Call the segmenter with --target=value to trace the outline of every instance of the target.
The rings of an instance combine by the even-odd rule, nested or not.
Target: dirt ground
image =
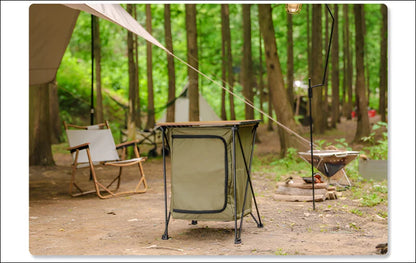
[[[29,247],[31,255],[96,255],[105,256],[109,255],[196,256],[222,255],[227,256],[323,255],[377,255],[376,244],[388,242],[388,219],[378,216],[376,212],[389,210],[385,204],[374,207],[361,207],[358,200],[354,199],[349,190],[342,192],[342,196],[335,200],[316,201],[316,209],[312,210],[312,202],[291,202],[279,201],[275,199],[276,183],[273,176],[262,173],[253,173],[253,185],[264,228],[258,228],[250,216],[243,218],[242,244],[234,244],[234,222],[199,221],[197,225],[192,225],[190,221],[171,219],[169,226],[169,240],[161,240],[164,229],[164,200],[162,158],[149,159],[144,164],[145,173],[149,187],[146,193],[119,197],[103,200],[92,194],[80,197],[71,197],[68,193],[71,169],[71,158],[69,154],[55,153],[56,167],[29,167]],[[262,124],[258,133],[260,142],[256,145],[255,155],[277,152],[278,147],[275,132],[268,132]],[[136,170],[128,168],[123,181],[121,190],[134,187],[136,181],[133,176]],[[340,124],[340,132],[332,137],[345,137],[348,142],[352,140],[351,123]],[[350,212],[354,207],[364,212],[361,216]],[[105,176],[112,171],[102,169],[97,172]],[[88,180],[88,171],[85,171],[85,184],[91,184]]]

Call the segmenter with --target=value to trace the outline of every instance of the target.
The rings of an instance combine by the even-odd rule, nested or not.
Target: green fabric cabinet
[[[251,214],[258,226],[262,226],[260,217],[255,199],[250,177],[251,163],[256,131],[259,121],[230,121],[208,122],[164,123],[158,124],[163,134],[163,156],[164,162],[166,225],[165,233],[162,239],[168,239],[168,226],[170,217],[177,219],[192,220],[194,222],[206,220],[213,221],[235,221],[236,244],[240,242],[241,228],[237,229],[237,220],[240,219],[240,227],[244,216]],[[166,162],[166,155],[165,151],[168,147],[171,160],[171,171],[170,208],[167,207]],[[257,211],[258,222],[252,213],[253,202]]]

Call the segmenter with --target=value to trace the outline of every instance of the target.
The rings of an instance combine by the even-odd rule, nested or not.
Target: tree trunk
[[[387,7],[385,4],[381,4],[382,24],[381,28],[380,59],[380,79],[379,102],[379,113],[381,116],[381,121],[386,122],[387,120],[386,114],[387,102],[387,97],[386,99],[387,91],[388,62],[387,55],[387,46],[388,42],[387,37]]]
[[[262,44],[262,37],[260,33],[259,36],[259,84],[260,102],[260,110],[263,111],[264,111],[263,107],[265,95],[264,89],[264,85],[263,74],[264,74],[263,67],[263,62],[262,57],[263,59]],[[263,123],[264,120],[264,115],[262,114],[260,114],[260,118]]]
[[[359,142],[361,138],[370,134],[370,128],[367,107],[368,103],[366,95],[365,79],[364,72],[364,39],[363,24],[365,21],[363,14],[363,4],[355,4],[354,7],[356,38],[355,48],[356,52],[356,94],[357,116],[357,128],[354,140],[354,142]]]
[[[329,86],[331,75],[327,73],[327,77],[326,82],[323,87],[323,106],[321,111],[323,115],[324,128],[325,130],[329,127],[328,120],[330,110],[329,107],[328,99],[329,95],[328,96],[329,90]],[[324,45],[325,57],[327,54],[327,49],[329,41],[329,15],[327,11],[325,6],[324,5],[325,21],[325,47]],[[328,62],[328,66],[327,71],[329,71],[331,66]]]
[[[36,165],[49,166],[55,164],[53,158],[51,147],[51,129],[49,107],[49,83],[44,84],[29,86],[29,165]]]
[[[253,74],[252,63],[251,40],[251,29],[250,4],[242,4],[243,36],[243,53],[241,73],[241,82],[243,89],[243,94],[245,98],[249,103],[253,104],[254,95],[253,92]],[[246,104],[245,105],[245,118],[249,120],[254,119],[254,111],[252,107]]]
[[[306,7],[306,11],[307,19],[306,17],[307,35],[307,50],[308,68],[308,76],[311,76],[311,62],[312,64],[311,55],[311,36],[310,21],[310,4],[307,4]],[[309,111],[309,108],[308,106],[308,110]],[[308,112],[308,114],[310,113]]]
[[[147,114],[148,112],[146,127],[148,129],[152,129],[155,125],[155,120],[154,97],[153,80],[152,67],[152,47],[153,45],[148,41],[146,42],[147,52],[147,81],[148,93],[148,97]],[[146,9],[146,29],[151,35],[152,33],[152,24],[151,7],[150,3],[145,5]]]
[[[339,49],[338,18],[338,5],[334,3],[334,27],[332,45],[332,51],[331,55],[332,63],[332,76],[331,80],[332,96],[331,127],[336,128],[337,123],[339,119]]]
[[[175,86],[176,86],[174,61],[173,56],[167,54],[168,70],[168,103],[166,119],[167,122],[175,122],[175,105],[174,101],[175,97]],[[173,47],[171,29],[171,15],[170,4],[165,4],[164,9],[164,15],[165,37],[166,47],[169,51],[173,53]]]
[[[100,35],[99,22],[99,18],[95,16],[93,16],[94,24],[93,22],[94,30],[93,28],[94,48],[95,71],[95,75],[96,101],[95,109],[96,117],[96,123],[100,123],[104,122],[103,105],[102,91],[101,76],[101,48]]]
[[[133,33],[127,30],[127,43],[128,65],[129,87],[128,109],[127,124],[127,140],[136,140],[136,127],[135,123],[136,113],[136,102],[135,73],[134,50]],[[127,3],[127,12],[132,15],[132,5]]]
[[[292,14],[287,14],[287,90],[289,101],[292,107],[294,100],[294,93],[293,89],[294,77],[294,68],[293,47],[293,31]]]
[[[257,7],[259,7],[259,14],[260,26],[263,37],[267,68],[267,73],[268,83],[270,86],[270,94],[274,109],[276,114],[276,118],[285,126],[295,131],[296,125],[293,116],[293,111],[290,105],[285,87],[276,45],[275,34],[271,12],[271,4],[262,4]],[[297,146],[297,142],[285,132],[279,131],[279,136],[281,147],[281,157],[286,154],[287,147]]]
[[[272,117],[273,119],[273,111],[271,95],[271,88],[268,82],[267,84],[268,92],[267,96],[268,108],[268,115]],[[267,128],[268,131],[273,131],[273,121],[270,119],[268,119]]]
[[[139,76],[139,65],[138,44],[138,37],[135,33],[133,37],[134,55],[134,82],[136,98],[136,106],[135,121],[136,125],[140,130],[142,126],[140,102],[140,97]],[[137,8],[136,4],[133,4],[133,16],[137,21]]]
[[[221,33],[222,41],[221,45],[222,67],[222,85],[227,88],[227,77],[228,59],[227,55],[226,42],[230,40],[226,38],[226,22],[228,9],[226,9],[226,5],[222,4],[221,7]],[[223,120],[227,120],[226,107],[226,92],[223,88],[222,90],[221,97],[221,119]]]
[[[345,116],[346,95],[347,77],[346,79],[347,74],[347,70],[346,53],[347,53],[346,46],[346,42],[345,44],[346,38],[346,33],[344,29],[345,27],[345,20],[344,20],[341,31],[342,33],[342,39],[341,43],[342,47],[342,70],[343,74],[342,83],[342,92],[340,104],[341,109],[340,116]]]
[[[188,64],[198,70],[198,61],[197,38],[196,11],[196,4],[185,4],[186,18],[186,22],[187,44],[187,56]],[[189,84],[188,88],[189,106],[189,121],[199,121],[199,98],[198,77],[198,73],[193,69],[188,67],[188,74]]]
[[[364,70],[365,82],[367,101],[367,108],[369,105],[368,103],[371,95],[370,86],[370,78],[368,60],[368,51],[366,46],[364,46]],[[366,24],[364,19],[364,22],[362,26],[363,27],[363,31],[364,37],[366,34]],[[362,16],[365,17],[365,9],[363,6],[362,11]]]
[[[56,81],[52,81],[49,85],[49,112],[50,116],[51,132],[51,144],[56,144],[61,142],[61,135],[62,133],[61,122],[59,114],[59,101],[58,94],[57,85]]]
[[[232,93],[233,91],[234,80],[233,71],[232,55],[231,48],[231,34],[230,30],[229,13],[229,5],[227,4],[223,4],[222,6],[224,10],[224,30],[225,28],[224,36],[225,44],[227,67],[227,80],[228,88]],[[234,96],[230,94],[229,95],[229,104],[230,116],[230,120],[235,120],[236,118],[235,111]]]
[[[322,83],[322,76],[323,72],[322,65],[322,19],[322,4],[314,4],[312,7],[312,49],[311,56],[312,60],[311,71],[311,77],[312,85],[314,85]],[[312,112],[314,131],[317,134],[322,134],[325,130],[325,126],[323,110],[325,110],[323,107],[323,87],[317,87],[313,89],[312,106]]]
[[[349,6],[350,5],[347,4],[343,5],[344,25],[345,40],[344,41],[346,54],[344,54],[346,61],[346,76],[345,74],[346,82],[346,100],[344,104],[344,110],[343,108],[344,115],[347,119],[351,119],[353,95],[352,80],[353,75],[352,68],[352,60],[350,44],[350,38],[349,15]]]

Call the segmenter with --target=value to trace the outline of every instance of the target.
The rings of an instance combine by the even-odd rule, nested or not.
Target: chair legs
[[[145,193],[147,190],[147,183],[141,162],[138,163],[139,175],[139,181],[135,187],[132,191],[117,192],[120,186],[122,173],[123,171],[123,167],[119,167],[119,172],[117,176],[106,186],[99,181],[95,171],[94,166],[91,166],[90,170],[94,185],[94,190],[85,191],[81,189],[82,188],[76,184],[75,179],[77,169],[75,163],[72,167],[72,172],[71,181],[70,185],[69,190],[70,195],[74,197],[88,194],[92,193],[96,193],[99,198],[105,199],[122,195],[136,194]],[[110,187],[117,181],[115,188],[110,190]],[[75,187],[80,193],[73,193]]]

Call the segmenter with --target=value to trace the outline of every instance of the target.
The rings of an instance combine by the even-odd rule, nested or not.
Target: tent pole
[[[90,125],[93,125],[94,123],[94,15],[91,15],[91,85],[90,104]]]
[[[313,148],[312,123],[313,119],[312,118],[312,89],[316,87],[321,87],[325,85],[326,79],[326,74],[328,66],[329,57],[332,41],[334,26],[335,19],[328,5],[329,4],[325,4],[326,8],[330,15],[332,20],[331,29],[328,46],[326,54],[326,59],[325,66],[323,74],[322,83],[314,85],[311,84],[311,78],[309,78],[308,88],[309,108],[310,112],[309,114],[310,126],[309,124],[310,130],[310,141],[311,163],[311,175],[312,184],[313,206],[313,210],[315,210],[315,188],[314,169]]]
[[[309,78],[308,92],[309,104],[309,117],[310,139],[310,143],[311,163],[311,174],[312,186],[312,190],[313,210],[315,210],[315,187],[314,170],[314,166],[313,147],[313,136],[312,121],[313,123],[312,114],[312,92],[311,79]]]
[[[164,186],[164,191],[165,211],[165,231],[163,235],[162,236],[162,240],[167,240],[169,239],[168,232],[168,225],[170,217],[170,212],[168,218],[167,211],[167,191],[166,172],[166,166],[165,147],[165,131],[164,127],[159,128],[162,130],[162,148],[163,162],[163,166]]]
[[[91,15],[91,85],[90,104],[90,125],[94,125],[94,22],[93,15]],[[90,178],[88,179],[92,180],[93,179],[91,170],[90,173]]]

